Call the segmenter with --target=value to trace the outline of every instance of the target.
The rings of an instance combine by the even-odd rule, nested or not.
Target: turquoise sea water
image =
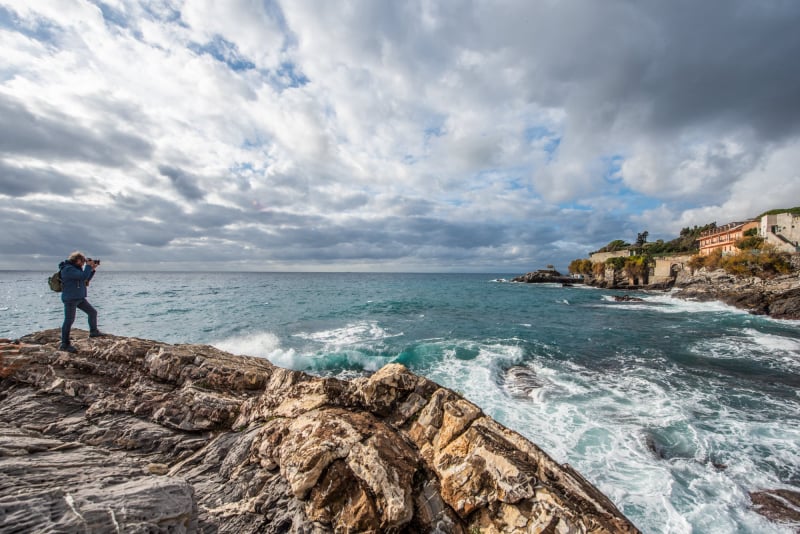
[[[494,418],[537,443],[559,462],[569,462],[611,498],[637,526],[647,533],[748,533],[795,532],[799,526],[771,523],[752,510],[747,492],[783,488],[800,491],[800,323],[753,316],[720,304],[684,302],[663,293],[631,293],[646,302],[614,303],[611,291],[577,287],[499,282],[512,274],[121,273],[100,271],[90,287],[90,300],[100,313],[100,328],[110,333],[180,343],[209,343],[230,352],[264,357],[279,365],[322,375],[349,377],[374,371],[394,361],[465,395]],[[0,272],[0,337],[16,337],[42,329],[60,327],[62,311],[58,295],[47,290],[46,273]],[[86,329],[85,316],[79,312],[76,327]]]

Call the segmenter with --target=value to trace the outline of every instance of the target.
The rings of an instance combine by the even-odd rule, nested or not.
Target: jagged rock
[[[474,404],[395,363],[370,376],[350,381],[316,377],[274,366],[264,359],[234,356],[205,345],[177,345],[113,336],[91,339],[81,330],[72,331],[78,354],[57,351],[59,331],[50,330],[25,336],[3,359],[15,369],[0,385],[0,531],[295,532],[503,532],[638,532],[610,501],[568,465],[559,465],[532,443],[489,418]]]
[[[751,492],[750,497],[756,511],[769,519],[774,521],[792,524],[797,527],[800,527],[800,492],[782,489],[763,491]]]
[[[678,276],[675,287],[679,289],[672,294],[676,297],[701,301],[720,301],[758,315],[768,315],[775,318],[786,319],[800,319],[800,276],[796,274],[779,276],[772,279],[762,279],[755,277],[735,277],[720,269],[712,271],[701,269],[694,274],[682,273]]]

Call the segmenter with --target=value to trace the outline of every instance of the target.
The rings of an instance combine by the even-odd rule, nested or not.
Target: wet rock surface
[[[753,314],[764,315],[779,319],[800,319],[800,275],[796,273],[780,276],[770,279],[763,279],[755,277],[735,277],[721,270],[707,272],[704,268],[695,273],[683,272],[677,278],[673,295],[680,298],[702,301],[720,301],[735,307],[746,310]]]
[[[755,509],[760,513],[771,520],[792,525],[800,531],[800,492],[783,489],[776,489],[767,491],[751,492],[750,497]]]
[[[487,417],[478,407],[456,394],[393,363],[371,376],[350,381],[316,377],[274,366],[264,359],[234,356],[205,345],[173,345],[147,340],[112,336],[90,339],[81,330],[72,331],[78,354],[57,351],[59,331],[50,330],[29,335],[3,353],[3,367],[14,371],[0,382],[0,531],[105,532],[479,532],[638,532],[607,498],[568,465],[560,465],[531,442]]]

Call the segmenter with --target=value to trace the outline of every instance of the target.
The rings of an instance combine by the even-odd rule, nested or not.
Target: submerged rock
[[[499,424],[459,395],[394,363],[367,377],[349,381],[318,377],[276,367],[264,359],[235,356],[205,345],[172,345],[148,340],[111,336],[89,340],[85,332],[72,331],[78,354],[57,351],[59,331],[51,330],[28,335],[4,360],[16,368],[0,385],[0,530],[118,532],[473,532],[638,532],[609,500],[568,465],[559,465],[534,444]]]
[[[629,295],[616,295],[612,298],[617,302],[644,302],[644,299],[638,297],[634,297]]]
[[[756,511],[771,520],[791,524],[800,529],[800,492],[783,489],[777,489],[767,491],[751,492],[750,497]]]
[[[535,371],[529,367],[522,365],[517,365],[506,369],[501,376],[500,382],[505,390],[513,397],[524,398],[533,396],[546,385],[545,381],[538,377]]]

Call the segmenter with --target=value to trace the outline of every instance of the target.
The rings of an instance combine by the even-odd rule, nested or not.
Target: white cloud
[[[327,265],[339,256],[342,265],[414,265],[525,269],[531,262],[565,264],[574,256],[647,226],[654,240],[684,226],[744,217],[797,198],[798,106],[782,87],[799,87],[800,76],[786,70],[800,51],[778,23],[797,11],[793,6],[745,22],[724,5],[702,36],[687,31],[685,22],[694,14],[680,6],[633,5],[626,2],[563,4],[437,2],[377,3],[286,2],[185,0],[140,3],[135,0],[0,2],[0,44],[5,54],[0,79],[0,123],[10,134],[0,137],[0,169],[10,169],[0,194],[0,219],[9,224],[27,220],[34,234],[47,220],[19,218],[39,210],[56,214],[75,201],[66,191],[93,205],[125,249],[147,247],[156,258],[204,259],[211,243],[241,250],[255,266],[264,261]],[[770,53],[751,53],[734,40],[755,38],[771,36]],[[141,232],[125,230],[131,216],[145,223]],[[53,242],[44,254],[63,255]],[[738,52],[733,61],[720,41]]]

